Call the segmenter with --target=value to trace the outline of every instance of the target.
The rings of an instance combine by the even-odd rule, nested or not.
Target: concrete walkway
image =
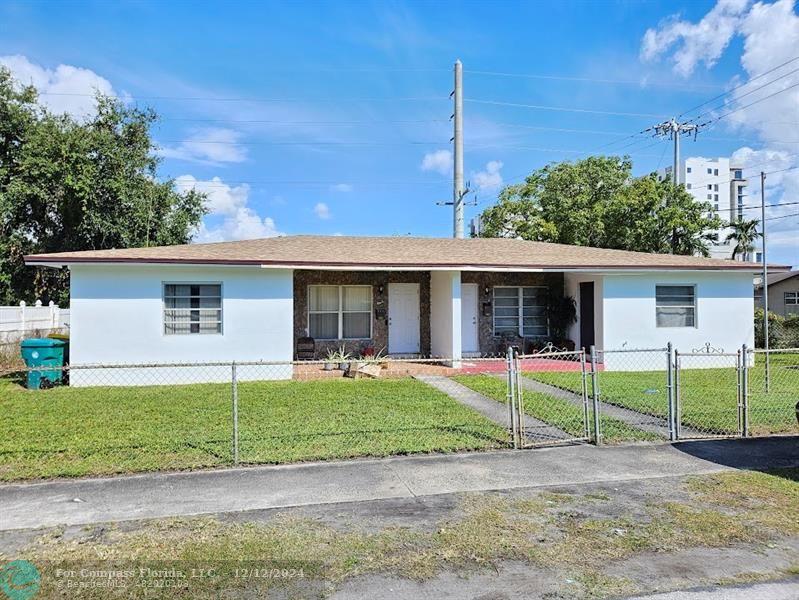
[[[714,440],[669,444],[598,447],[582,445],[532,450],[463,454],[417,456],[166,474],[149,474],[111,478],[66,480],[25,484],[0,485],[0,530],[23,529],[61,525],[75,525],[115,521],[202,514],[433,495],[464,492],[565,485],[594,482],[636,480],[717,472],[736,468],[757,469],[799,466],[799,437],[740,440]]]
[[[613,405],[602,403],[601,408],[601,414],[624,422],[641,430],[657,434],[668,440],[669,435],[667,421]],[[573,392],[534,380],[526,377],[521,377],[524,389],[549,395],[577,406],[582,407],[583,403],[582,397]]]
[[[507,403],[503,404],[485,396],[458,382],[443,376],[416,375],[415,378],[443,392],[460,403],[474,410],[504,428],[508,429],[508,412]],[[553,426],[530,415],[525,415],[524,423],[526,436],[531,443],[551,441],[568,440],[572,438],[569,434]]]
[[[667,419],[650,415],[602,401],[601,406],[601,414],[623,422],[638,429],[659,435],[665,439],[669,439],[669,431]],[[578,406],[582,407],[583,399],[576,393],[531,379],[526,377],[522,377],[522,385],[525,389],[541,393],[547,394]],[[682,437],[688,438],[693,437],[705,437],[698,431],[684,425],[681,427]]]

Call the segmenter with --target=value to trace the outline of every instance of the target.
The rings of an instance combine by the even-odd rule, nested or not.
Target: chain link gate
[[[546,351],[529,355],[520,354],[517,348],[509,348],[506,361],[508,421],[514,448],[530,448],[569,443],[584,443],[591,440],[590,418],[593,410],[589,408],[588,379],[591,375],[588,369],[585,353],[581,351]]]
[[[742,437],[746,431],[746,371],[740,349],[735,353],[715,352],[709,351],[685,353],[674,352],[675,420],[675,438],[679,440],[690,439]]]

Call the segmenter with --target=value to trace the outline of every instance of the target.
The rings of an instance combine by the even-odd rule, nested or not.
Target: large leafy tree
[[[26,267],[23,261],[24,254],[188,243],[204,212],[204,196],[193,191],[176,192],[173,181],[159,181],[157,177],[158,160],[149,130],[157,118],[153,111],[129,107],[114,99],[98,96],[96,113],[85,120],[49,113],[38,104],[35,89],[16,85],[8,71],[0,67],[0,304],[14,304],[22,300],[51,299],[64,305],[68,303],[68,273],[64,271]]]
[[[712,207],[706,203],[698,202],[680,186],[676,186],[653,175],[637,178],[632,177],[632,163],[628,157],[595,156],[576,162],[553,163],[531,173],[523,183],[506,187],[500,193],[498,203],[482,212],[481,236],[490,237],[519,237],[523,239],[647,252],[708,255],[708,245],[714,238],[714,233],[722,224],[720,219],[712,214]]]

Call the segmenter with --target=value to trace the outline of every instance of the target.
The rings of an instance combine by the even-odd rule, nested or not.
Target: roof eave
[[[59,268],[82,264],[89,265],[129,265],[133,264],[150,265],[215,266],[248,266],[266,268],[345,270],[451,270],[474,271],[583,271],[587,270],[600,271],[695,271],[744,272],[759,273],[760,266],[744,263],[733,263],[722,265],[684,265],[604,264],[559,265],[539,264],[496,264],[474,263],[450,264],[432,262],[403,264],[374,262],[375,263],[359,262],[272,261],[245,259],[205,259],[199,260],[168,258],[90,257],[66,257],[59,259],[55,256],[37,255],[24,256],[25,264],[33,266],[41,266]],[[773,271],[787,271],[791,268],[775,265],[769,268]]]

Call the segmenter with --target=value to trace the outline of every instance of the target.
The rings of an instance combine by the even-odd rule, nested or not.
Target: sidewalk
[[[711,473],[735,468],[757,469],[799,466],[799,436],[751,440],[726,440],[615,447],[573,446],[523,451],[401,457],[183,473],[155,474],[0,485],[0,530],[6,530],[202,514],[422,496],[451,493],[667,477]]]

